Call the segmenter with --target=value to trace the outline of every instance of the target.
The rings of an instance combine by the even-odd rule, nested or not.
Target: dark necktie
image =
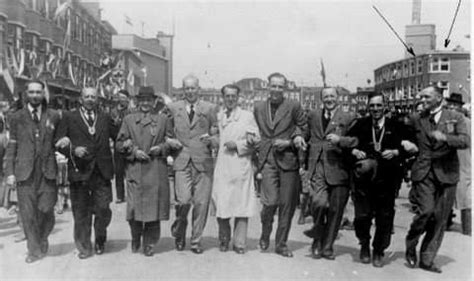
[[[374,127],[375,134],[377,141],[380,137],[380,133],[381,135],[382,128],[379,124],[375,124]]]
[[[89,126],[93,126],[94,122],[94,119],[92,115],[92,111],[87,111],[86,114],[86,119]]]
[[[323,111],[323,130],[325,131],[331,119],[331,113],[326,111]]]
[[[195,112],[194,110],[194,106],[192,103],[190,106],[189,119],[189,121],[192,122],[194,117]]]
[[[39,121],[38,114],[38,109],[36,108],[34,108],[32,112],[33,116],[32,116],[33,118],[33,120],[35,123],[39,123],[40,119]]]
[[[227,110],[226,112],[226,116],[228,119],[231,115],[232,111],[231,110]]]

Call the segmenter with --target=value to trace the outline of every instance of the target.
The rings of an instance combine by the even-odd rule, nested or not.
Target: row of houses
[[[97,87],[104,98],[111,98],[119,89],[126,89],[135,94],[139,86],[146,85],[154,87],[157,92],[167,93],[171,92],[173,36],[159,32],[152,38],[143,38],[133,34],[119,34],[110,23],[102,19],[100,3],[83,0],[9,0],[0,2],[0,101],[16,101],[23,91],[25,83],[32,79],[39,79],[47,82],[50,97],[61,96],[73,101],[78,99],[80,91],[84,86]]]

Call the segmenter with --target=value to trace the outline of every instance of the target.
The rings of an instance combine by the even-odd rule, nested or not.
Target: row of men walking
[[[422,90],[419,95],[425,106],[424,112],[411,118],[408,125],[384,117],[385,97],[377,92],[369,96],[368,107],[371,116],[357,119],[350,113],[343,112],[337,103],[338,95],[336,88],[324,88],[321,93],[323,109],[313,111],[306,115],[300,104],[283,98],[287,83],[286,77],[278,72],[268,76],[268,100],[255,103],[253,114],[238,107],[240,89],[232,83],[221,88],[224,106],[220,111],[217,106],[199,99],[199,79],[193,75],[183,78],[184,99],[168,105],[165,112],[154,110],[155,95],[151,87],[142,87],[137,97],[139,110],[124,117],[120,129],[110,116],[96,109],[97,92],[91,88],[82,89],[80,109],[63,115],[61,121],[53,111],[39,107],[44,96],[44,86],[39,80],[28,83],[26,93],[28,100],[27,107],[13,115],[11,122],[11,136],[6,155],[8,184],[17,184],[21,216],[24,222],[28,248],[27,262],[32,262],[46,255],[48,248],[48,236],[54,225],[55,171],[54,150],[58,150],[69,158],[72,209],[74,218],[74,239],[81,259],[104,252],[111,215],[109,204],[112,200],[110,180],[113,176],[112,154],[109,145],[109,139],[115,140],[115,150],[125,158],[125,176],[127,184],[127,215],[132,237],[132,253],[142,249],[145,256],[151,256],[160,235],[160,221],[169,219],[169,192],[167,156],[174,158],[176,217],[171,229],[177,251],[185,250],[188,212],[192,209],[191,251],[200,255],[203,251],[201,240],[212,200],[219,226],[220,251],[228,251],[232,239],[230,219],[234,217],[233,250],[241,255],[245,252],[248,218],[259,212],[254,184],[256,174],[261,177],[260,200],[263,206],[260,212],[262,228],[259,246],[264,251],[269,248],[274,218],[278,214],[274,251],[285,258],[294,256],[287,242],[301,187],[301,174],[310,181],[314,227],[306,233],[314,239],[311,247],[313,257],[334,260],[336,256],[333,247],[352,184],[355,213],[354,227],[361,246],[360,261],[382,267],[384,251],[390,244],[394,215],[394,204],[397,185],[401,180],[400,165],[405,158],[417,155],[412,170],[413,187],[410,192],[410,200],[416,207],[416,214],[406,239],[406,259],[409,266],[415,267],[417,263],[416,245],[421,235],[425,234],[420,253],[420,268],[436,272],[441,271],[433,262],[442,240],[445,225],[454,200],[455,186],[459,178],[459,166],[456,150],[466,148],[470,143],[463,117],[458,113],[442,109],[442,91],[434,85]],[[376,226],[370,249],[372,219]],[[95,243],[90,242],[93,223]],[[215,166],[212,153],[218,151]]]

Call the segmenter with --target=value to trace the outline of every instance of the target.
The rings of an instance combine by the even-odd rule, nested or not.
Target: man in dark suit
[[[56,146],[62,148],[61,153],[69,157],[69,175],[71,198],[74,221],[74,240],[79,253],[78,257],[84,259],[92,256],[91,229],[92,220],[94,216],[95,248],[95,253],[99,255],[103,253],[107,236],[107,227],[110,223],[112,214],[108,204],[112,201],[111,181],[114,171],[110,143],[110,139],[115,140],[118,129],[110,117],[106,114],[97,110],[97,91],[93,88],[83,88],[81,95],[81,106],[79,110],[66,114],[60,122],[57,135],[58,141]]]
[[[323,88],[321,94],[324,110],[317,109],[309,113],[308,117],[309,139],[309,167],[312,189],[312,211],[314,227],[304,233],[313,238],[312,251],[313,258],[319,258],[323,257],[330,260],[335,260],[333,245],[337,235],[349,194],[349,169],[350,163],[347,159],[350,154],[350,149],[356,145],[356,138],[344,136],[355,118],[354,114],[343,112],[342,108],[338,107],[338,93],[336,88]]]
[[[417,263],[416,246],[421,235],[425,234],[421,247],[419,267],[432,272],[442,273],[441,271],[433,262],[442,241],[448,218],[454,201],[456,190],[456,185],[459,180],[459,160],[457,154],[457,149],[464,149],[469,146],[470,140],[465,122],[462,114],[454,111],[443,109],[442,104],[443,99],[442,90],[434,85],[421,90],[420,97],[424,105],[425,111],[411,120],[411,124],[416,132],[416,141],[419,148],[419,154],[412,167],[412,177],[413,185],[409,195],[410,200],[415,207],[415,216],[406,237],[406,259],[409,267],[415,267]]]
[[[352,149],[352,155],[356,158],[353,197],[355,212],[354,226],[356,235],[361,245],[360,258],[362,263],[370,263],[371,259],[370,252],[371,229],[372,219],[375,219],[375,234],[372,242],[373,252],[372,263],[374,267],[383,267],[384,250],[390,245],[392,228],[395,212],[394,208],[396,191],[402,173],[396,172],[401,169],[401,163],[406,154],[406,150],[414,153],[416,146],[409,140],[413,140],[404,124],[394,119],[390,119],[384,116],[385,104],[385,98],[380,92],[369,95],[368,105],[370,116],[358,119],[355,125],[349,130],[348,135],[356,137],[358,141],[356,148]]]
[[[258,168],[263,176],[261,187],[261,199],[263,206],[261,213],[262,231],[259,243],[262,250],[266,250],[269,246],[269,241],[272,230],[274,216],[278,208],[278,224],[275,243],[275,252],[285,257],[292,257],[293,255],[287,244],[292,219],[298,200],[298,194],[300,187],[298,149],[306,150],[306,145],[304,138],[307,128],[305,113],[299,103],[285,99],[283,95],[287,85],[287,80],[285,76],[279,73],[273,73],[268,78],[269,98],[265,101],[256,103],[254,109],[255,118],[261,134],[261,142],[258,148]]]
[[[125,186],[124,182],[125,168],[125,157],[120,153],[116,149],[114,146],[114,157],[115,179],[116,203],[123,203],[125,199]],[[129,108],[129,92],[125,90],[120,90],[117,94],[117,104],[111,110],[111,117],[115,123],[118,129],[120,128],[124,118],[127,115],[131,112]]]
[[[217,106],[199,98],[199,81],[197,77],[190,75],[183,79],[184,100],[178,101],[169,105],[169,111],[173,119],[176,139],[169,138],[167,142],[173,149],[178,150],[175,158],[173,167],[175,172],[176,220],[172,226],[172,234],[175,238],[175,244],[178,251],[184,251],[188,211],[193,205],[192,221],[191,252],[200,255],[203,251],[201,243],[203,231],[207,220],[212,186],[212,175],[214,167],[214,161],[211,153],[212,149],[218,147],[218,142],[213,130],[217,130]]]
[[[54,134],[60,118],[56,112],[43,106],[45,91],[45,85],[40,81],[32,81],[27,83],[26,95],[28,104],[22,109],[14,113],[11,118],[10,129],[10,140],[7,147],[6,156],[6,167],[7,185],[12,186],[16,183],[20,216],[23,223],[25,235],[27,239],[28,255],[25,262],[31,263],[45,256],[48,250],[48,237],[55,225],[54,208],[57,198],[57,191],[55,179],[57,170],[55,157],[54,140]]]

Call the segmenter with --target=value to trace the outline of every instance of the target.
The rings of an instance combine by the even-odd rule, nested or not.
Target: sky
[[[99,0],[103,9],[102,15],[121,33],[133,33],[147,37],[154,37],[158,31],[174,34],[173,67],[173,85],[179,87],[184,76],[191,73],[199,76],[203,88],[219,88],[225,84],[234,82],[243,78],[256,77],[264,79],[272,72],[281,72],[300,86],[322,86],[320,59],[324,62],[327,83],[334,86],[339,85],[355,91],[356,87],[367,87],[367,79],[373,80],[373,69],[404,57],[404,47],[374,10],[372,4],[377,7],[400,35],[404,39],[406,25],[411,23],[412,0],[370,0],[252,1],[147,1]],[[458,0],[422,0],[421,23],[436,24],[437,49],[444,49],[443,44],[451,25]],[[470,51],[471,41],[465,36],[471,33],[471,5],[469,0],[463,0],[450,37],[450,50],[458,44]],[[131,20],[133,27],[125,23],[126,15]]]

